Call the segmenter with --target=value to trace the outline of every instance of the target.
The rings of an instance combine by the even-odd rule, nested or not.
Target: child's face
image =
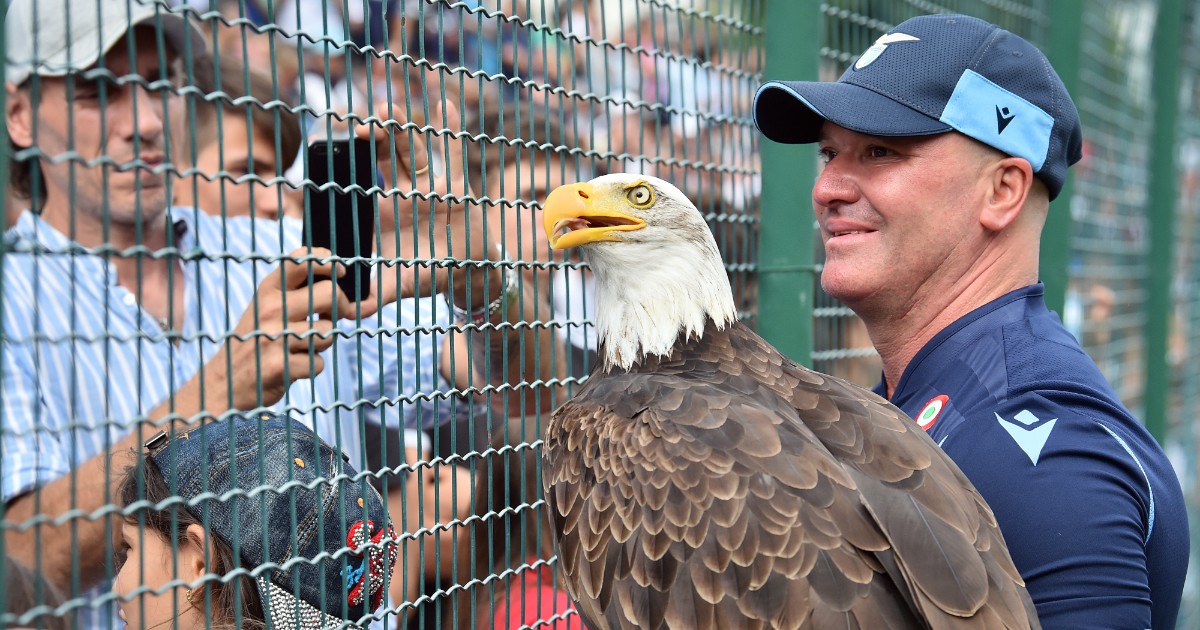
[[[121,529],[119,568],[113,588],[118,596],[119,615],[130,630],[147,630],[151,628],[178,628],[195,627],[198,612],[188,601],[185,595],[188,590],[182,586],[163,589],[164,584],[176,579],[186,580],[184,567],[175,562],[171,543],[151,529],[139,530],[137,523],[124,522]]]

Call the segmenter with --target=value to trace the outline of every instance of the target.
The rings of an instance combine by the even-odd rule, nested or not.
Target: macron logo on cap
[[[910,42],[921,41],[916,37],[898,32],[883,35],[876,40],[873,45],[864,52],[854,64],[854,68],[857,70],[864,68],[873,62],[887,49],[889,44],[904,42]]]
[[[1002,134],[1006,127],[1015,119],[1016,115],[1010,112],[1009,107],[996,106],[997,123],[998,129],[997,133]]]
[[[1030,163],[1035,173],[1041,170],[1047,159],[1054,122],[1053,117],[1042,109],[1010,91],[996,84],[977,72],[967,69],[961,76],[939,119],[962,133],[1013,156],[1024,158]]]

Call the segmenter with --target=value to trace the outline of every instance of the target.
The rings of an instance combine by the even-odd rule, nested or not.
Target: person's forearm
[[[559,396],[563,390],[559,383],[568,375],[569,358],[566,351],[566,346],[546,323],[553,319],[553,309],[545,296],[534,291],[532,285],[524,285],[518,311],[510,317],[513,321],[536,322],[536,326],[522,329],[523,344],[515,343],[516,355],[510,365],[509,378],[531,383],[539,382],[543,384],[516,392],[523,399],[526,412],[534,411],[549,412],[563,402]]]
[[[531,285],[519,281],[518,269],[509,269],[517,293],[502,302],[502,308],[487,321],[497,325],[472,329],[468,333],[469,360],[474,372],[483,375],[488,384],[498,387],[507,384],[516,388],[507,390],[495,402],[503,405],[503,411],[508,415],[551,410],[555,404],[554,393],[559,386],[545,384],[559,381],[566,373],[567,359],[565,348],[559,341],[551,328],[543,324],[552,319],[552,310],[547,300],[534,291]],[[491,285],[503,287],[503,274],[495,273]],[[493,290],[492,300],[500,296],[500,290]]]
[[[381,251],[383,255],[414,261],[416,268],[410,271],[413,285],[409,291],[400,291],[400,297],[443,293],[453,296],[455,305],[486,304],[485,295],[488,289],[486,278],[491,265],[483,261],[500,260],[502,252],[495,240],[479,227],[483,225],[482,212],[473,204],[473,210],[462,209],[468,216],[465,223],[455,223],[449,231],[444,226],[429,233],[419,231],[401,233]],[[449,265],[442,262],[448,259],[458,262]],[[405,273],[385,270],[380,273]],[[473,226],[468,235],[467,225]],[[465,264],[458,264],[463,261],[473,261]]]
[[[474,261],[449,270],[446,287],[457,305],[469,305],[469,311],[488,304],[499,295],[502,288],[503,278],[495,263],[504,259],[505,254],[499,240],[483,229],[484,221],[482,207],[477,204],[468,204],[466,225],[477,227],[468,234],[466,229],[460,229],[443,251],[449,251],[451,257],[460,261]],[[510,272],[517,273],[517,269]]]
[[[142,444],[160,429],[157,424],[170,418],[182,418],[184,422],[196,419],[202,413],[215,414],[226,408],[218,402],[227,390],[223,384],[209,384],[206,398],[213,404],[206,408],[200,401],[199,375],[146,416],[154,423],[141,422],[110,448],[86,461],[66,475],[16,498],[5,506],[4,520],[18,527],[7,529],[5,551],[27,566],[39,569],[52,583],[70,595],[76,578],[82,590],[89,588],[105,578],[106,557],[109,553],[112,533],[107,527],[111,514],[92,519],[91,515],[109,505],[119,504],[119,484],[127,468],[134,465]],[[25,528],[20,527],[36,519],[50,521]],[[74,510],[82,515],[63,519],[63,515]],[[176,430],[186,430],[188,425],[176,425]]]
[[[105,559],[108,547],[106,536],[115,530],[105,530],[110,517],[103,516],[93,520],[88,516],[106,505],[117,502],[115,481],[123,470],[135,461],[131,456],[141,439],[147,438],[150,432],[136,430],[116,443],[111,449],[88,460],[68,474],[12,500],[5,508],[5,520],[17,526],[6,531],[6,552],[23,564],[41,571],[46,578],[65,593],[72,594],[73,576],[78,571],[78,580],[82,588],[89,588],[104,577]],[[71,510],[81,511],[85,516],[71,518],[60,524],[45,523],[22,528],[36,518],[55,521]]]

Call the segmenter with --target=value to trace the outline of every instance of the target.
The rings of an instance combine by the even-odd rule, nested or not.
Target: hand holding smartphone
[[[362,192],[376,186],[376,160],[367,139],[317,140],[306,147],[310,184],[305,187],[305,225],[304,244],[309,247],[324,247],[330,249],[336,258],[371,257],[374,250],[375,223],[377,212],[376,195]],[[348,265],[347,273],[338,280],[339,285],[351,300],[360,301],[371,294],[371,265],[363,260]],[[345,191],[352,186],[358,186],[354,191]],[[338,185],[321,189],[331,183]]]

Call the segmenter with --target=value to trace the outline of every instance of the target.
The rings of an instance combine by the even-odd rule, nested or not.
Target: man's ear
[[[1024,206],[1035,180],[1032,167],[1026,159],[1014,157],[1006,157],[993,164],[989,178],[990,188],[980,215],[980,222],[987,229],[994,232],[1002,231],[1016,220]]]
[[[196,582],[210,572],[210,563],[214,555],[214,551],[211,547],[211,542],[207,540],[207,533],[200,524],[192,523],[186,529],[182,537],[178,553],[178,578],[187,582]]]
[[[14,144],[21,147],[28,147],[33,145],[33,113],[31,103],[27,91],[20,89],[14,84],[10,82],[5,82],[6,98],[5,106],[6,112],[6,124],[9,137]]]

